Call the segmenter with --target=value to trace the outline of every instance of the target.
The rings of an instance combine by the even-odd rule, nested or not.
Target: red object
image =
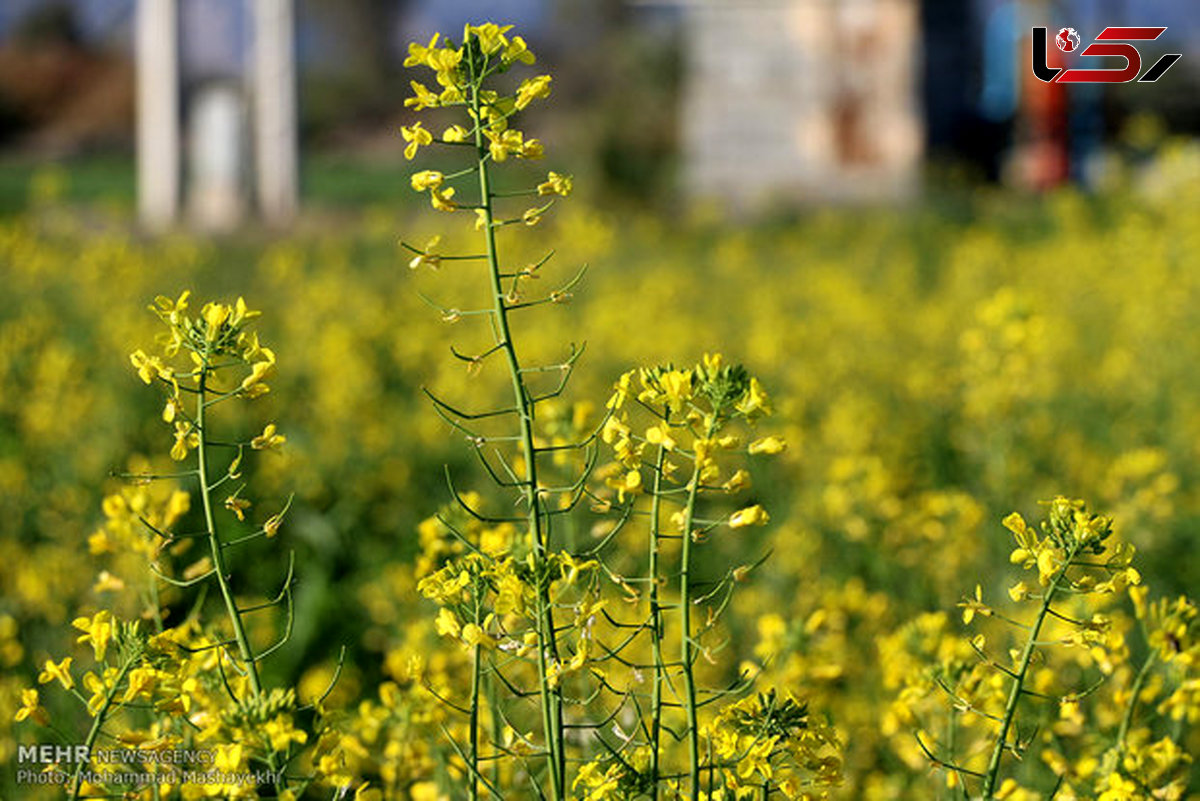
[[[1101,83],[1121,83],[1135,80],[1141,68],[1141,59],[1139,51],[1132,45],[1124,43],[1103,44],[1095,43],[1088,46],[1080,55],[1085,56],[1112,56],[1121,57],[1126,60],[1126,67],[1122,69],[1070,69],[1060,73],[1055,82],[1064,83],[1096,82]]]
[[[1096,39],[1097,41],[1108,40],[1130,41],[1143,40],[1155,40],[1168,28],[1164,27],[1107,27]]]
[[[1025,72],[1023,80],[1018,155],[1021,180],[1033,189],[1047,190],[1063,183],[1069,178],[1067,102],[1067,90],[1056,82],[1046,83],[1037,79],[1031,72]],[[1057,47],[1047,52],[1048,66],[1052,68],[1063,67],[1066,60]],[[1024,61],[1029,62],[1028,50]]]

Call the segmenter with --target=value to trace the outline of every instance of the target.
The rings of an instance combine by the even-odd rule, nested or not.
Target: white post
[[[179,84],[176,0],[138,0],[136,15],[136,45],[138,210],[141,223],[150,229],[162,229],[175,221],[178,210],[180,185]]]
[[[291,0],[253,0],[254,54],[254,103],[257,188],[260,209],[267,223],[284,224],[290,221],[296,212],[298,189],[298,158],[293,5]]]
[[[189,173],[189,211],[193,221],[201,229],[216,232],[231,230],[240,222],[243,212],[244,112],[240,89],[227,83],[214,83],[195,91],[190,106],[189,135],[190,148]]]

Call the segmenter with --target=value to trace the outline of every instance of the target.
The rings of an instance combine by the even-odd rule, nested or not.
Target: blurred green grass
[[[0,215],[12,216],[26,210],[35,199],[39,176],[58,176],[61,185],[54,199],[69,206],[93,206],[124,213],[130,212],[135,207],[136,187],[136,167],[132,158],[113,155],[104,155],[55,160],[40,159],[28,156],[0,158]],[[354,209],[379,205],[394,207],[410,207],[419,201],[407,190],[411,167],[406,163],[387,160],[361,158],[343,154],[316,154],[305,158],[301,166],[302,201],[319,209]]]

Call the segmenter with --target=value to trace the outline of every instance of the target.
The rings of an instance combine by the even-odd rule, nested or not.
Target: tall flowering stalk
[[[231,668],[248,686],[241,694],[228,687],[231,702],[246,708],[264,703],[284,709],[295,704],[272,704],[261,676],[260,661],[284,645],[290,637],[293,623],[292,586],[294,573],[290,561],[282,587],[271,602],[241,607],[233,589],[229,551],[252,541],[276,536],[291,501],[248,533],[229,537],[218,522],[219,507],[238,523],[244,522],[253,503],[243,495],[244,483],[229,491],[241,478],[245,452],[277,449],[287,440],[272,422],[259,435],[230,443],[215,436],[214,413],[218,406],[238,400],[251,401],[270,392],[265,380],[275,368],[276,356],[249,327],[260,312],[250,309],[240,296],[234,304],[206,303],[195,317],[188,314],[189,291],[174,300],[160,296],[152,308],[168,329],[158,337],[162,356],[149,356],[139,349],[130,358],[145,384],[158,382],[169,391],[162,419],[174,428],[174,442],[169,455],[177,462],[193,461],[194,467],[184,472],[193,474],[205,524],[200,539],[206,540],[210,556],[184,580],[170,577],[151,564],[151,570],[165,583],[184,589],[211,581],[218,588],[232,638],[218,646],[223,654],[231,655]],[[278,606],[286,608],[285,630],[277,642],[259,651],[253,646],[247,631],[246,616]],[[265,760],[277,777],[276,784],[281,791],[287,786],[278,754],[270,748]],[[217,471],[217,450],[228,454]],[[175,360],[185,353],[189,364],[180,368]],[[308,737],[300,732],[296,739],[301,743]],[[218,508],[219,493],[225,496]]]
[[[649,607],[642,621],[619,623],[637,632],[607,652],[608,660],[640,672],[638,634],[649,634],[651,693],[634,760],[605,755],[585,766],[580,783],[599,797],[608,782],[631,792],[642,786],[650,795],[699,799],[719,788],[817,798],[840,779],[837,740],[831,729],[809,719],[805,703],[770,688],[756,697],[743,697],[753,683],[745,674],[723,687],[705,686],[698,678],[699,663],[714,664],[721,644],[721,621],[735,590],[766,558],[700,573],[697,556],[702,545],[724,532],[736,533],[769,523],[769,514],[757,503],[738,502],[752,489],[747,456],[772,456],[785,450],[784,440],[772,434],[745,440],[758,421],[771,413],[770,401],[760,382],[716,353],[690,368],[666,366],[632,371],[621,377],[609,402],[610,415],[601,434],[616,458],[605,480],[612,505],[625,508],[625,518],[648,517],[649,552],[645,576],[614,575],[612,580],[634,592],[634,585],[647,585]],[[718,714],[706,714],[708,706],[732,699]],[[682,755],[669,747],[674,740],[683,744]],[[675,623],[668,633],[667,612],[672,610]],[[675,594],[667,592],[675,576]],[[693,616],[704,612],[701,624]]]
[[[1036,529],[1015,512],[1003,520],[1015,541],[1011,562],[1036,571],[1036,582],[1019,581],[1008,590],[1012,601],[1033,606],[1033,617],[1027,622],[1006,615],[986,604],[980,587],[961,603],[964,623],[992,617],[1023,632],[1019,648],[1013,650],[1009,661],[988,654],[986,637],[980,633],[970,643],[979,661],[975,669],[959,670],[960,677],[953,685],[943,677],[937,681],[959,712],[987,721],[994,731],[987,748],[987,763],[978,768],[955,762],[952,756],[937,756],[918,734],[918,744],[935,764],[952,771],[965,792],[969,783],[977,784],[981,798],[1022,797],[1016,779],[1004,775],[1004,755],[1022,756],[1033,743],[1037,725],[1020,726],[1022,700],[1037,699],[1056,701],[1068,711],[1101,686],[1103,679],[1089,687],[1072,691],[1064,688],[1058,696],[1030,685],[1031,667],[1052,646],[1086,648],[1107,660],[1106,653],[1123,651],[1124,639],[1113,627],[1110,616],[1096,612],[1085,618],[1079,611],[1088,597],[1098,598],[1120,592],[1141,582],[1139,573],[1131,565],[1135,549],[1130,544],[1111,541],[1113,526],[1111,518],[1089,512],[1083,502],[1059,497],[1048,503],[1048,514]],[[983,672],[994,674],[994,680],[982,680]],[[1046,635],[1053,622],[1055,636]]]
[[[248,455],[280,450],[287,440],[275,423],[267,423],[259,434],[219,435],[215,415],[219,408],[237,402],[252,402],[270,393],[268,382],[276,367],[276,352],[261,343],[252,323],[261,313],[248,308],[241,296],[233,303],[208,302],[194,315],[189,314],[188,291],[174,301],[160,296],[152,308],[167,329],[157,337],[161,356],[137,351],[130,358],[144,383],[160,385],[168,393],[161,419],[174,428],[173,461],[195,465],[169,477],[194,479],[203,517],[203,529],[187,536],[162,531],[143,520],[168,553],[182,539],[206,543],[209,553],[176,578],[161,570],[155,558],[149,566],[152,574],[169,586],[185,589],[211,582],[217,585],[230,637],[217,624],[188,620],[190,626],[208,628],[199,648],[178,633],[167,629],[158,637],[177,644],[184,654],[201,656],[216,650],[217,659],[205,662],[203,671],[219,673],[220,682],[207,681],[224,692],[205,699],[209,707],[203,738],[227,740],[226,767],[233,770],[254,760],[268,767],[275,794],[296,799],[317,782],[344,795],[352,782],[342,735],[329,718],[324,704],[341,672],[341,656],[327,688],[321,694],[302,703],[295,688],[267,686],[260,664],[290,641],[294,623],[293,594],[296,555],[290,552],[278,589],[264,600],[248,601],[236,580],[234,556],[257,542],[273,540],[280,533],[293,498],[275,504],[268,514],[256,514],[243,477]],[[283,609],[282,631],[270,645],[255,646],[248,629],[251,616]],[[310,745],[311,771],[289,773],[305,744]],[[135,481],[156,480],[159,476],[126,475]],[[245,795],[254,789],[241,786],[229,794]]]
[[[566,798],[566,765],[560,647],[551,572],[556,557],[552,540],[551,516],[568,511],[581,496],[582,477],[567,490],[568,504],[551,510],[546,501],[553,492],[541,484],[541,462],[548,452],[567,448],[538,446],[536,408],[561,394],[579,353],[573,352],[563,364],[530,368],[521,361],[510,318],[518,310],[567,300],[575,280],[541,298],[526,300],[522,287],[550,257],[527,267],[506,267],[496,241],[496,229],[511,224],[535,225],[553,204],[553,199],[508,218],[499,216],[500,198],[566,196],[572,191],[571,177],[552,172],[537,187],[499,192],[493,184],[492,167],[510,159],[537,159],[544,153],[541,143],[511,126],[510,119],[535,100],[549,96],[550,75],[524,79],[513,94],[504,95],[492,88],[497,77],[516,64],[532,64],[535,59],[520,36],[507,37],[510,28],[489,24],[465,27],[461,45],[435,35],[427,45],[412,44],[406,65],[432,68],[441,89],[436,94],[417,81],[411,82],[416,94],[405,103],[415,109],[454,108],[461,114],[460,123],[448,126],[437,140],[419,121],[403,129],[409,159],[422,147],[436,142],[471,153],[470,166],[449,175],[431,169],[418,172],[411,177],[414,190],[429,193],[432,206],[442,212],[474,211],[482,254],[449,256],[435,252],[436,241],[422,248],[405,243],[413,255],[411,267],[437,267],[444,261],[482,261],[491,296],[491,307],[465,313],[445,308],[442,317],[453,322],[465,315],[486,317],[493,336],[493,346],[476,355],[454,354],[476,371],[488,357],[501,356],[511,384],[512,405],[480,412],[465,412],[429,393],[438,413],[469,436],[486,471],[501,487],[517,493],[526,515],[520,521],[528,529],[517,550],[529,549],[522,564],[532,585],[533,658],[536,664],[544,741],[543,761],[553,799]],[[469,705],[469,745],[464,754],[470,796],[477,797],[481,781],[480,708],[482,674],[497,675],[498,668],[485,666],[483,640],[477,639],[471,647],[473,672]],[[487,436],[469,427],[486,418],[513,419],[516,431],[511,435]],[[479,607],[480,595],[477,591],[468,637],[484,637],[480,624],[488,620]],[[533,378],[560,372],[558,385],[539,392],[531,385]],[[471,516],[492,524],[511,524],[517,520],[487,517],[454,494]],[[459,190],[473,176],[478,188],[477,202],[463,204]],[[455,598],[426,583],[424,592],[444,603]],[[476,574],[495,570],[495,553],[476,566]],[[463,636],[456,617],[441,628]],[[517,454],[503,454],[503,444],[516,442]]]
[[[204,537],[210,550],[211,568],[183,583],[160,573],[162,580],[184,588],[212,580],[219,590],[236,649],[238,666],[256,697],[264,692],[258,661],[283,644],[283,640],[260,654],[255,651],[246,632],[245,616],[254,610],[239,608],[232,588],[227,549],[256,539],[274,536],[282,522],[286,507],[251,533],[234,538],[223,536],[217,521],[217,491],[240,480],[244,451],[278,448],[286,440],[274,424],[267,425],[261,434],[240,442],[222,442],[213,435],[213,411],[218,405],[238,399],[252,400],[270,392],[265,380],[276,364],[274,351],[260,344],[257,334],[249,330],[249,323],[261,313],[248,309],[242,297],[234,304],[207,303],[196,318],[187,314],[189,293],[185,292],[176,302],[160,296],[154,309],[169,329],[160,338],[163,356],[172,361],[181,351],[187,354],[192,365],[182,370],[138,349],[130,359],[147,385],[156,379],[170,389],[162,419],[174,427],[174,442],[170,454],[175,462],[193,461],[204,520]],[[244,484],[226,495],[221,506],[241,523],[253,503],[242,496]],[[286,602],[289,634],[291,623],[291,570],[279,597]],[[223,449],[230,455],[219,475],[213,470],[214,451]]]
[[[137,554],[148,577],[149,591],[141,597],[145,621],[125,622],[105,608],[72,622],[91,649],[95,667],[77,678],[69,656],[58,662],[48,660],[38,682],[56,682],[83,702],[92,720],[84,745],[94,764],[93,746],[116,742],[146,755],[114,770],[100,762],[84,779],[88,759],[78,763],[68,797],[112,797],[115,791],[144,792],[148,775],[164,772],[154,749],[189,748],[195,756],[171,766],[172,775],[151,778],[156,798],[192,797],[187,771],[217,772],[203,792],[230,798],[277,797],[298,799],[315,780],[345,790],[350,782],[336,732],[326,724],[322,696],[302,705],[294,688],[266,686],[260,662],[284,645],[292,633],[293,560],[290,556],[279,591],[264,601],[248,601],[235,577],[245,563],[234,556],[254,542],[277,536],[291,501],[282,504],[256,525],[242,479],[245,459],[251,452],[278,449],[286,440],[273,423],[254,436],[218,436],[215,412],[224,405],[263,397],[276,357],[249,327],[256,313],[239,298],[234,304],[207,303],[193,316],[187,291],[176,300],[160,297],[152,308],[164,324],[156,353],[135,350],[130,359],[141,380],[165,391],[162,419],[173,431],[170,457],[181,468],[157,473],[147,468],[121,474],[131,485],[103,502],[107,523],[88,540],[93,554]],[[273,645],[255,646],[248,626],[252,615],[283,608],[283,630]],[[289,773],[312,733],[320,733],[310,774]],[[183,533],[176,530],[189,516],[193,497],[200,498],[201,528]],[[48,724],[35,689],[28,698],[33,706],[18,719]],[[211,620],[204,614],[208,587],[217,590],[223,614]],[[188,590],[196,590],[191,613],[179,621],[169,619],[173,605],[186,605]],[[125,582],[104,570],[103,591],[117,593],[127,591]],[[180,568],[175,562],[199,544],[206,552]],[[156,481],[167,487],[165,492],[150,491]]]
[[[730,496],[748,488],[748,472],[739,468],[724,476],[718,453],[746,448],[751,455],[779,453],[785,447],[779,437],[761,437],[745,447],[732,426],[752,424],[769,411],[766,393],[744,369],[711,355],[693,369],[655,368],[622,376],[604,417],[595,427],[581,426],[578,408],[565,435],[557,413],[543,411],[562,394],[581,350],[574,349],[558,364],[530,365],[523,361],[511,321],[514,312],[566,301],[582,274],[542,296],[526,294],[550,256],[523,266],[511,265],[499,250],[496,233],[502,226],[534,226],[572,186],[571,177],[551,171],[536,187],[498,188],[499,165],[543,156],[543,144],[512,127],[514,115],[549,93],[550,76],[526,78],[510,94],[496,90],[498,76],[534,58],[520,38],[491,23],[466,27],[461,44],[436,36],[427,44],[412,44],[407,64],[434,70],[439,92],[414,80],[410,107],[452,109],[460,116],[437,137],[419,122],[402,128],[408,158],[434,143],[470,154],[468,165],[457,171],[420,170],[410,180],[441,213],[473,212],[480,243],[476,253],[442,254],[437,238],[423,247],[406,242],[412,269],[476,263],[491,300],[485,308],[464,310],[430,300],[446,321],[485,320],[492,342],[480,353],[451,352],[474,375],[491,358],[501,359],[511,387],[511,400],[503,405],[466,410],[427,391],[437,413],[468,440],[486,475],[524,513],[500,517],[487,511],[490,500],[459,491],[448,474],[454,504],[439,514],[418,566],[418,591],[438,604],[437,631],[461,644],[472,672],[462,698],[444,697],[430,686],[463,723],[441,727],[458,761],[452,763],[468,797],[503,796],[504,776],[524,775],[549,798],[701,797],[705,778],[711,794],[717,786],[798,796],[837,782],[838,763],[832,731],[808,720],[806,705],[785,694],[743,698],[751,683],[743,675],[719,689],[701,685],[698,662],[716,662],[718,626],[735,586],[755,565],[733,567],[714,579],[698,575],[696,549],[712,530],[766,524],[768,514],[755,503],[712,517],[712,495]],[[566,550],[556,528],[586,498],[603,519],[591,528],[599,541],[586,550]],[[649,516],[648,569],[627,576],[623,555],[609,546],[638,533]],[[603,440],[615,449],[616,465],[606,468],[603,487],[588,482]],[[542,742],[524,732],[525,700],[537,699]],[[706,708],[725,698],[743,699],[715,714]],[[640,608],[632,619],[616,608],[624,602]],[[566,465],[573,469],[561,481],[547,478]],[[513,202],[532,197],[550,198],[533,206]],[[646,430],[636,418],[652,415]]]

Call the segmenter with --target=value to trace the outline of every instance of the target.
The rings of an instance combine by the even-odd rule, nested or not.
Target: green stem
[[[500,711],[500,702],[496,679],[490,675],[485,685],[491,714],[492,734],[492,743],[503,743],[503,717]],[[496,788],[501,786],[501,765],[500,760],[494,758],[491,762],[492,783]]]
[[[681,657],[685,694],[684,700],[687,713],[690,790],[692,801],[698,801],[700,793],[700,761],[698,719],[693,664],[696,656],[695,645],[692,638],[690,573],[691,567],[692,526],[700,483],[700,466],[696,464],[689,484],[683,524],[680,582],[680,625]],[[707,423],[704,438],[709,440],[715,431],[717,419],[715,410]]]
[[[230,584],[222,546],[215,520],[208,474],[208,434],[206,426],[207,382],[209,371],[206,363],[201,369],[199,377],[195,423],[199,433],[197,449],[199,483],[206,528],[209,538],[215,574],[238,647],[240,657],[244,665],[254,695],[259,696],[264,692],[255,656]],[[267,755],[267,764],[274,777],[277,791],[286,788],[287,783],[277,765],[275,753],[270,750]]]
[[[652,718],[651,729],[651,777],[652,793],[651,798],[657,800],[659,796],[660,744],[663,705],[662,690],[665,678],[665,664],[662,653],[662,644],[664,637],[663,617],[659,599],[660,520],[661,516],[661,485],[666,449],[660,445],[657,455],[650,514],[649,595],[654,670],[651,707]]]
[[[473,801],[478,798],[479,723],[480,674],[481,654],[481,645],[476,645],[473,649],[473,663],[472,688],[470,714],[470,771],[471,781],[469,791],[469,798]]]
[[[84,742],[85,753],[90,753],[100,732],[105,718],[115,698],[121,683],[132,666],[132,662],[122,665],[113,685],[105,697],[104,702],[97,712],[92,725]],[[70,797],[71,801],[77,801],[82,784],[84,768],[91,762],[85,761],[79,763],[76,768]]]
[[[1151,668],[1156,660],[1157,651],[1152,649],[1139,671],[1131,688],[1130,697],[1125,709],[1117,735],[1117,748],[1123,751],[1126,739],[1133,720],[1138,702],[1138,697]]]
[[[479,718],[482,645],[476,644],[473,648],[472,683],[470,709],[470,747],[469,756],[470,760],[469,771],[470,776],[469,797],[472,801],[478,800],[479,780],[478,764],[479,760]],[[478,582],[475,588],[474,619],[475,626],[481,625],[480,600],[480,589]]]
[[[499,345],[505,355],[521,429],[521,443],[525,464],[524,492],[529,512],[529,526],[538,563],[545,566],[548,544],[540,508],[541,502],[538,490],[537,455],[534,443],[534,410],[531,396],[526,387],[511,333],[495,237],[493,203],[488,166],[489,160],[481,125],[476,124],[475,134],[486,252],[493,297],[493,313]],[[546,658],[558,659],[549,584],[539,576],[538,581],[538,667],[541,702],[553,800],[565,798],[565,758],[562,739],[563,722],[560,690],[550,687]],[[473,75],[470,102],[477,123],[481,118],[480,88]],[[467,52],[473,71],[474,57]]]
[[[208,370],[204,368],[200,375],[195,422],[199,432],[199,441],[197,447],[198,467],[202,504],[211,550],[216,579],[221,592],[238,647],[240,657],[245,666],[254,695],[262,694],[262,686],[255,658],[230,586],[222,546],[215,520],[208,478],[208,447],[205,417]]]
[[[1061,582],[1066,575],[1079,548],[1077,543],[1069,553],[1063,565],[1052,579],[1043,597],[1042,603],[1021,655],[1018,669],[1014,678],[997,738],[984,779],[982,797],[986,801],[992,800],[998,779],[1002,757],[1006,745],[1008,733],[1014,719],[1016,710],[1023,688],[1023,684],[1037,646],[1037,637],[1048,613],[1055,594]]]
[[[955,758],[956,738],[956,730],[957,714],[949,714],[946,729],[946,740],[947,762],[953,763]],[[961,774],[958,777],[961,784]],[[941,794],[939,789],[939,796]]]

